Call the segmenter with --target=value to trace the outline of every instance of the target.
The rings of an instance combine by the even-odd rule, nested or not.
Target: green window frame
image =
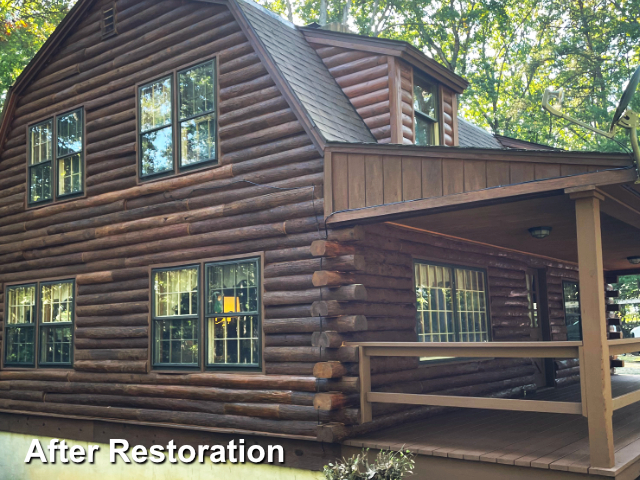
[[[10,286],[6,288],[7,307],[6,322],[4,334],[5,343],[4,366],[34,368],[36,364],[40,367],[71,367],[73,363],[74,323],[75,309],[75,280],[66,279]]]
[[[582,341],[582,332],[581,311],[580,298],[579,283],[574,281],[563,280],[562,284],[563,292],[563,307],[565,318],[565,325],[567,329],[567,341]]]
[[[431,82],[420,76],[415,76],[413,88],[414,120],[414,126],[415,144],[423,146],[433,146],[439,144],[438,113],[439,108],[437,84]]]
[[[35,206],[69,198],[74,198],[84,193],[84,110],[82,107],[50,118],[28,127],[28,179],[27,198],[29,206]]]
[[[152,286],[153,290],[152,301],[153,344],[153,366],[159,368],[197,368],[200,364],[200,275],[201,269],[199,264],[157,269],[152,270]]]
[[[491,341],[491,329],[486,272],[482,269],[415,260],[414,265],[414,275],[417,304],[417,326],[418,340],[422,342],[484,342]]]
[[[262,367],[261,275],[259,258],[251,257],[152,269],[152,367],[158,369],[227,370],[260,371]]]
[[[217,70],[215,58],[175,71],[138,87],[138,158],[139,180],[144,181],[180,173],[189,170],[217,164]]]

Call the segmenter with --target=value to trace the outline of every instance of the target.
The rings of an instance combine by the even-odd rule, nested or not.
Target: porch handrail
[[[588,417],[586,400],[584,375],[580,376],[582,398],[581,402],[564,402],[447,395],[411,394],[371,391],[371,375],[370,360],[371,356],[393,357],[456,357],[497,358],[578,358],[583,366],[583,343],[579,341],[566,341],[562,342],[482,342],[431,343],[419,342],[347,342],[346,345],[359,347],[359,356],[361,423],[372,422],[372,403],[386,403],[434,406],[448,406],[460,408],[473,408],[552,413],[581,414]],[[640,339],[608,340],[610,355],[616,355],[640,350]],[[615,410],[640,401],[640,390],[611,399]]]

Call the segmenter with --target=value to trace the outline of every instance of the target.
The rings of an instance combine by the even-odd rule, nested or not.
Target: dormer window
[[[112,3],[103,9],[102,26],[102,37],[104,38],[109,37],[117,33],[116,28],[116,14],[115,3]]]
[[[415,144],[426,146],[439,144],[437,96],[437,86],[420,77],[415,76],[413,90],[414,111],[415,133]]]

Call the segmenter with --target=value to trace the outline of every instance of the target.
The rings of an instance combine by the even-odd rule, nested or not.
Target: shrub
[[[344,458],[340,461],[326,465],[323,470],[323,474],[327,480],[401,480],[404,476],[413,474],[413,470],[415,463],[413,456],[408,450],[395,452],[393,451],[380,451],[376,457],[374,462],[370,463],[367,458],[368,448],[359,454],[348,458]]]

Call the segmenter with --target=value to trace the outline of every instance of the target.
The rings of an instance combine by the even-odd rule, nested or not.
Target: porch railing
[[[532,342],[442,343],[395,342],[391,343],[367,342],[351,342],[347,345],[359,346],[360,401],[361,423],[372,422],[372,403],[384,403],[503,410],[551,413],[580,414],[587,417],[591,414],[604,416],[604,412],[589,411],[586,399],[586,383],[590,373],[583,370],[585,364],[584,357],[583,342]],[[373,392],[371,388],[371,365],[370,360],[371,356],[382,357],[419,357],[506,358],[578,358],[581,366],[580,379],[582,393],[580,402],[567,402],[444,395]],[[640,351],[640,339],[608,340],[609,354],[614,355]],[[612,402],[613,411],[634,403],[640,401],[640,390],[613,398],[611,391],[606,392]],[[590,432],[590,445],[593,440]]]

